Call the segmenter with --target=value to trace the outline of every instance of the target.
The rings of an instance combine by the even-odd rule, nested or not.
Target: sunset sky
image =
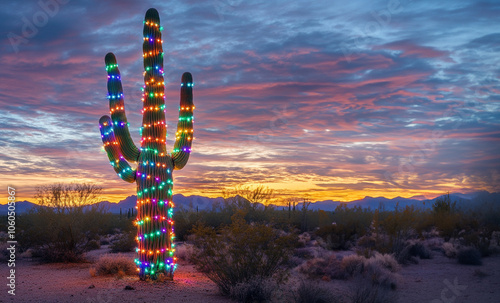
[[[219,196],[222,189],[242,184],[268,186],[284,196],[307,197],[313,200],[355,200],[366,196],[407,197],[418,195],[434,197],[445,192],[500,191],[500,1],[407,1],[403,0],[363,1],[253,1],[231,0],[197,1],[51,1],[46,13],[37,1],[1,1],[0,13],[0,116],[0,177],[6,194],[8,185],[16,187],[18,200],[33,200],[35,186],[59,182],[96,182],[104,187],[104,199],[116,202],[135,193],[135,185],[124,182],[115,174],[103,149],[98,126],[98,119],[109,112],[104,61],[107,52],[115,52],[122,75],[127,116],[134,141],[139,143],[142,75],[142,31],[144,15],[149,7],[158,8],[164,32],[166,99],[169,151],[172,147],[178,113],[180,76],[187,70],[194,76],[195,139],[190,160],[183,170],[174,172],[174,193]]]

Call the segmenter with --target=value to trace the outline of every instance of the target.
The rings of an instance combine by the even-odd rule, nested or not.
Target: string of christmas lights
[[[173,151],[169,155],[166,149],[167,126],[165,118],[165,105],[163,55],[160,20],[156,9],[149,9],[146,13],[143,32],[144,83],[142,100],[143,104],[142,110],[143,120],[140,129],[141,138],[139,149],[135,146],[131,139],[125,112],[121,77],[114,54],[108,53],[105,58],[108,84],[108,95],[111,117],[103,115],[99,123],[104,148],[115,171],[124,181],[137,183],[137,216],[134,222],[137,227],[137,257],[135,261],[140,278],[145,279],[149,277],[155,279],[160,273],[172,278],[177,265],[175,254],[175,238],[173,214],[174,204],[172,200],[173,188],[172,172],[184,167],[188,160],[193,139],[193,113],[194,109],[192,89],[194,85],[191,73],[183,73],[181,80],[179,116]],[[137,163],[137,168],[133,170],[128,161]]]

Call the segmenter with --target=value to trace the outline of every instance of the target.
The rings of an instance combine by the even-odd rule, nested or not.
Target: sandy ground
[[[398,291],[399,298],[399,302],[411,303],[415,302],[450,303],[463,303],[467,302],[482,303],[496,303],[500,302],[500,256],[495,256],[483,258],[483,265],[479,266],[462,265],[458,264],[456,259],[449,259],[439,253],[434,253],[434,258],[429,260],[420,260],[419,264],[403,267],[401,271],[401,280]],[[485,276],[475,274],[476,270],[482,272]]]
[[[17,285],[15,297],[8,295],[5,290],[1,297],[0,302],[109,302],[193,302],[232,302],[219,295],[214,284],[203,276],[195,272],[192,266],[180,264],[175,281],[158,283],[142,282],[134,277],[127,277],[120,279],[109,277],[91,277],[89,273],[90,264],[73,265],[63,264],[41,265],[34,265],[28,262],[20,262],[18,268]],[[124,290],[127,285],[133,287],[133,290]]]
[[[115,277],[91,277],[89,270],[92,264],[39,264],[34,261],[19,259],[16,265],[16,296],[7,295],[6,283],[3,283],[0,302],[100,302],[104,303],[119,302],[188,302],[192,303],[203,302],[211,303],[232,301],[218,294],[215,284],[194,270],[193,266],[185,262],[181,262],[176,273],[175,281],[158,283],[142,282],[135,277],[127,277],[119,279]],[[454,302],[495,303],[500,302],[500,256],[484,258],[482,266],[472,266],[460,265],[454,260],[435,253],[432,260],[420,260],[420,264],[406,266],[401,269],[401,279],[397,292],[400,302],[408,303],[417,302]],[[88,256],[93,259],[104,251],[99,249]],[[7,266],[2,266],[2,276],[7,276]],[[478,276],[475,270],[480,270],[485,276]],[[131,286],[134,290],[125,290],[126,285]],[[330,281],[334,284],[347,282],[344,281]]]
[[[16,296],[7,295],[6,285],[2,285],[2,293],[0,297],[0,302],[69,302],[76,303],[83,302],[88,303],[141,302],[149,303],[160,302],[200,302],[215,303],[232,301],[220,295],[215,284],[194,269],[192,265],[181,261],[177,270],[174,281],[160,282],[155,283],[140,281],[136,276],[119,278],[110,276],[104,277],[92,277],[89,272],[92,263],[76,264],[39,264],[33,261],[20,259],[16,265]],[[90,261],[106,251],[102,250],[92,251],[89,255]],[[7,276],[7,269],[2,267],[2,275]],[[131,286],[134,290],[125,290],[125,286]],[[134,259],[134,254],[130,253],[130,258]]]

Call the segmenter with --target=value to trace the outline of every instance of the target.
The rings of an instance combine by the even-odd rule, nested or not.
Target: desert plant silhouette
[[[108,74],[108,96],[111,116],[102,116],[99,121],[102,140],[111,164],[119,176],[125,181],[137,184],[137,227],[138,257],[135,261],[141,279],[149,278],[156,279],[162,272],[167,277],[172,278],[176,265],[173,222],[172,181],[172,172],[185,166],[190,155],[193,136],[193,80],[190,73],[184,73],[181,80],[179,118],[173,152],[169,154],[166,148],[166,134],[163,54],[159,14],[156,9],[151,8],[146,12],[143,33],[144,80],[141,134],[140,148],[135,146],[130,136],[124,108],[124,99],[120,73],[114,53],[108,53],[105,57],[106,70]],[[137,162],[137,168],[132,168],[129,162]]]

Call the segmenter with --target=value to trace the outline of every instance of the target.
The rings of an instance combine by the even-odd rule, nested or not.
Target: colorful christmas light
[[[140,128],[141,138],[139,148],[135,146],[130,136],[124,105],[124,98],[119,69],[114,53],[108,53],[105,58],[108,83],[108,95],[111,117],[103,116],[99,121],[102,141],[111,165],[120,178],[128,182],[137,184],[137,217],[134,222],[137,227],[137,251],[138,257],[135,261],[140,279],[144,279],[149,277],[155,279],[160,273],[171,279],[177,266],[175,256],[172,190],[173,185],[172,172],[183,168],[188,161],[193,137],[193,98],[192,89],[194,84],[190,73],[184,73],[181,80],[179,117],[173,151],[170,155],[166,149],[166,136],[164,80],[163,54],[160,22],[158,12],[154,9],[149,9],[146,13],[143,33],[144,81],[142,103],[143,122]],[[133,169],[129,162],[137,163],[137,168]]]

